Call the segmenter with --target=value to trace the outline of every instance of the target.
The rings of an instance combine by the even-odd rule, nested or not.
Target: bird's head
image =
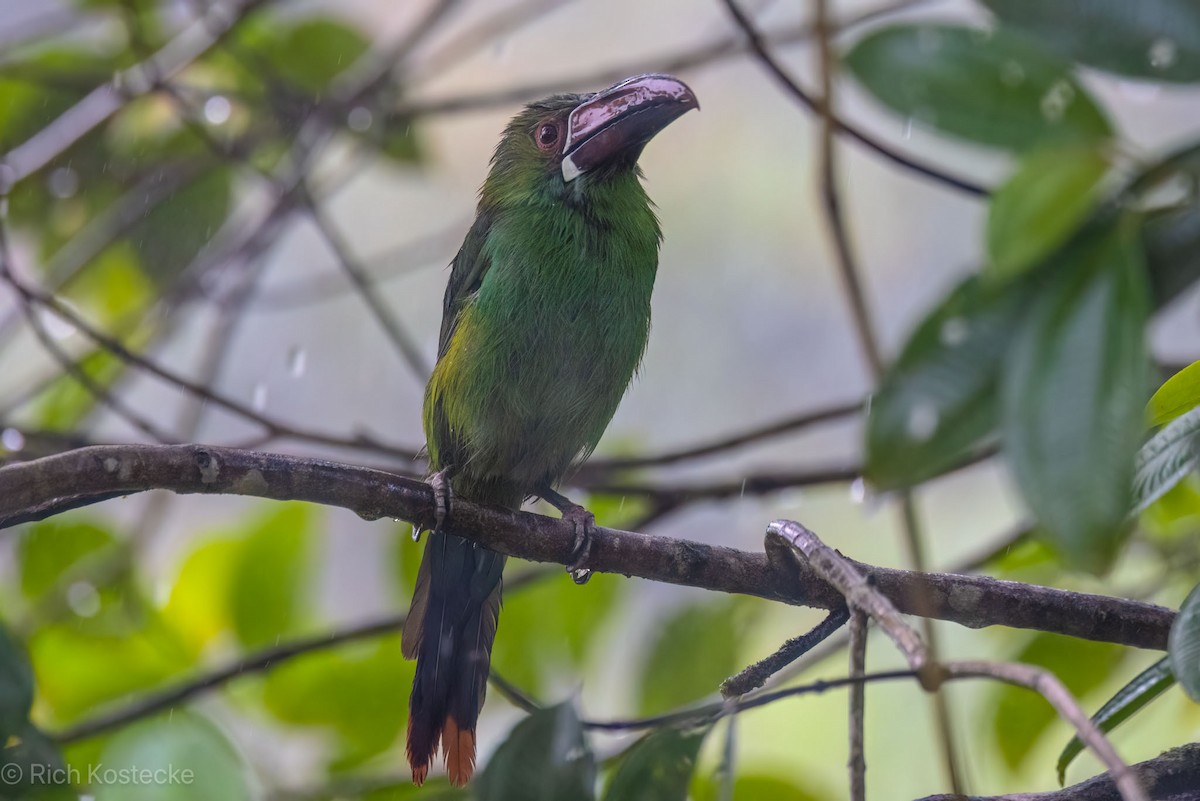
[[[595,94],[555,95],[529,105],[509,123],[493,156],[492,169],[482,191],[485,200],[545,198],[568,199],[585,195],[588,189],[620,176],[633,176],[643,147],[652,137],[688,110],[700,108],[694,94],[683,82],[667,74],[646,74],[629,78]]]

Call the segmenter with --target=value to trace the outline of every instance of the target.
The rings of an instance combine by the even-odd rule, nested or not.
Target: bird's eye
[[[560,130],[558,124],[553,122],[545,122],[538,126],[535,136],[535,140],[539,148],[544,151],[549,151],[555,149],[558,144],[560,136]]]

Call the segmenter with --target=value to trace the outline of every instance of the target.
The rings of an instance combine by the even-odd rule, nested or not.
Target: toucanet
[[[698,102],[691,90],[674,76],[651,74],[632,77],[596,94],[553,96],[526,106],[505,128],[480,193],[476,218],[453,262],[444,298],[437,362],[425,392],[423,420],[440,520],[452,513],[452,498],[515,509],[533,495],[555,505],[576,531],[574,578],[584,581],[593,515],[556,492],[552,487],[597,445],[639,365],[647,343],[661,231],[636,163],[647,141]],[[440,744],[451,783],[462,786],[471,778],[476,758],[476,723],[483,702],[500,605],[504,556],[438,529],[427,542],[403,636],[403,654],[418,661],[410,701],[407,753],[415,783],[424,782]]]

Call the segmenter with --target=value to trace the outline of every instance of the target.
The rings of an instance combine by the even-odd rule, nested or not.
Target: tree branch
[[[1200,743],[1192,743],[1168,751],[1153,759],[1130,766],[1152,798],[1176,801],[1194,801],[1200,797],[1200,749]],[[1107,774],[1101,774],[1078,784],[1055,791],[999,796],[970,796],[941,794],[926,797],[917,801],[1004,801],[1018,798],[1022,801],[1119,801],[1120,797],[1112,778]]]
[[[432,490],[425,483],[372,469],[314,459],[196,445],[93,446],[0,468],[0,528],[40,519],[103,500],[152,489],[166,489],[177,493],[233,494],[283,500],[300,500],[350,509],[366,519],[401,518],[431,528],[434,522]],[[928,615],[975,628],[996,625],[1039,630],[1150,649],[1164,649],[1175,612],[1157,605],[973,576],[912,572],[852,563],[904,613]],[[776,536],[767,540],[767,553],[754,553],[678,539],[599,528],[588,565],[594,570],[826,609],[841,608],[843,595],[818,577],[811,567],[795,564],[790,547]],[[527,560],[565,564],[570,561],[575,537],[570,524],[530,513],[482,507],[457,499],[447,531],[481,543],[499,552]]]

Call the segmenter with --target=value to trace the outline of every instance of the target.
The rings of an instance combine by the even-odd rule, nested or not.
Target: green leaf
[[[1031,636],[1028,645],[1012,660],[1044,668],[1056,675],[1078,699],[1100,687],[1119,666],[1126,653],[1119,646],[1042,633]],[[992,728],[1001,754],[1006,764],[1013,769],[1020,767],[1026,758],[1037,751],[1038,740],[1058,718],[1052,707],[1040,696],[1024,688],[1006,685],[996,688],[993,698]]]
[[[1148,421],[1151,426],[1161,426],[1200,405],[1200,360],[1184,368],[1171,377],[1154,393],[1146,407]]]
[[[176,709],[171,715],[140,722],[118,732],[104,749],[100,764],[94,767],[99,782],[92,787],[96,801],[160,801],[238,801],[251,799],[245,767],[231,743],[210,723],[202,717]]]
[[[596,574],[585,588],[574,584],[563,570],[505,597],[502,615],[503,634],[496,639],[492,660],[495,669],[511,681],[536,694],[565,679],[577,677],[589,650],[596,642],[595,634],[615,612],[626,583],[619,576]],[[527,566],[515,565],[514,569],[525,570]]]
[[[26,726],[33,700],[33,672],[23,646],[5,626],[0,625],[0,744],[4,743],[9,737],[23,730]]]
[[[1022,272],[1038,263],[1067,241],[1085,220],[1095,201],[1097,191],[1108,171],[1109,163],[1105,150],[1096,146],[1041,148],[1027,155],[1011,178],[992,195],[987,224],[986,239],[990,261],[987,275],[996,278],[1008,278]]]
[[[230,590],[234,568],[239,562],[243,544],[243,540],[231,538],[218,538],[202,542],[187,556],[179,570],[162,611],[163,618],[176,632],[194,656],[198,656],[207,645],[233,628],[230,605],[220,601],[231,598]]]
[[[1131,183],[1131,188],[1142,202],[1152,201],[1145,196],[1172,182],[1185,188],[1186,193],[1179,203],[1147,213],[1142,228],[1143,245],[1156,306],[1165,306],[1200,278],[1200,144],[1193,143],[1170,154],[1146,170]]]
[[[477,801],[586,801],[595,797],[596,763],[585,737],[582,725],[570,702],[537,711],[518,724],[496,751],[475,784]]]
[[[198,180],[188,184],[153,208],[129,230],[128,239],[136,250],[145,273],[161,286],[169,286],[211,240],[225,221],[231,209],[232,173],[228,168],[216,168]]]
[[[962,27],[923,24],[890,26],[872,33],[859,42],[844,60],[855,76],[876,98],[900,114],[951,135],[998,148],[1023,151],[1054,142],[1094,142],[1107,139],[1113,134],[1108,120],[1073,76],[1069,63],[1023,39],[1000,30],[993,32]]]
[[[687,801],[689,788],[701,744],[711,727],[707,726],[696,730],[686,731],[670,728],[655,731],[635,743],[623,756],[607,787],[604,797],[605,801]]]
[[[1168,657],[1164,657],[1137,676],[1109,699],[1091,719],[1104,734],[1111,731],[1144,707],[1176,682],[1171,670]],[[1065,773],[1069,765],[1084,748],[1082,741],[1075,735],[1060,754],[1057,766],[1059,784],[1065,783]]]
[[[82,559],[114,544],[115,540],[110,531],[94,523],[77,518],[60,516],[48,519],[31,525],[22,532],[17,544],[17,560],[20,571],[22,593],[31,598],[37,598],[53,587],[65,572]]]
[[[1169,424],[1142,446],[1137,455],[1133,483],[1132,503],[1134,514],[1139,514],[1164,495],[1196,468],[1200,455],[1200,409],[1194,409]]]
[[[329,87],[335,78],[367,52],[369,44],[360,32],[340,21],[330,18],[314,18],[304,20],[290,27],[276,19],[268,27],[265,40],[255,43],[264,48],[267,61],[280,77],[311,94],[318,95]]]
[[[63,374],[53,382],[37,397],[35,419],[37,426],[54,431],[70,431],[76,428],[82,420],[97,404],[96,396],[72,376]],[[79,360],[79,368],[98,386],[108,388],[124,371],[124,363],[108,351],[98,348]]]
[[[1168,654],[1171,670],[1188,696],[1195,701],[1200,702],[1200,584],[1188,594],[1171,628],[1168,645]]]
[[[285,663],[270,672],[265,686],[264,705],[280,720],[291,724],[328,727],[338,736],[339,746],[334,768],[343,769],[381,752],[391,746],[407,722],[407,693],[397,690],[411,685],[414,671],[413,663],[403,660],[398,636],[390,636],[367,643],[354,644],[331,651],[317,652]]]
[[[646,715],[670,710],[716,692],[720,682],[740,668],[738,650],[746,632],[745,614],[749,608],[739,599],[723,598],[681,608],[663,622],[658,639],[641,665],[639,688],[639,710]]]
[[[798,786],[790,780],[775,776],[756,774],[739,774],[734,780],[733,801],[817,801],[838,797],[835,793],[811,791]],[[693,796],[696,801],[720,801],[721,797],[719,784],[710,778],[693,784]]]
[[[71,774],[56,746],[45,734],[32,725],[26,724],[23,728],[6,736],[4,747],[0,749],[0,801],[78,801],[79,795],[70,785]]]
[[[178,676],[192,666],[193,660],[173,633],[151,609],[142,609],[137,620],[106,620],[74,621],[42,627],[29,637],[29,650],[38,686],[39,707],[43,701],[57,722],[68,722],[77,719],[99,704],[162,685],[167,679]],[[126,586],[125,592],[132,594],[135,590]],[[109,617],[119,618],[115,610]]]
[[[867,421],[866,476],[877,487],[884,490],[913,485],[948,470],[995,429],[998,416],[997,379],[1003,356],[1032,296],[1032,287],[1024,284],[994,285],[972,276],[960,284],[914,331],[895,364],[889,368],[876,394],[871,399]]]
[[[1074,568],[1101,571],[1109,565],[1127,529],[1134,461],[1143,429],[1142,411],[1149,372],[1143,333],[1148,314],[1147,290],[1140,251],[1133,245],[1133,231],[1120,223],[1094,228],[1061,253],[1052,284],[1037,298],[1006,359],[1002,382],[1003,434],[1006,455],[1028,505],[1065,561]]]
[[[1088,65],[1119,74],[1156,80],[1188,82],[1200,80],[1200,6],[1192,0],[1084,0],[1048,2],[1044,0],[982,0],[1005,23],[1035,36],[1055,51]]]
[[[230,590],[230,607],[236,635],[243,646],[252,647],[275,644],[280,638],[300,632],[304,597],[308,586],[307,577],[311,554],[315,546],[312,507],[297,502],[273,507],[275,511],[251,524],[237,563],[233,568]]]

